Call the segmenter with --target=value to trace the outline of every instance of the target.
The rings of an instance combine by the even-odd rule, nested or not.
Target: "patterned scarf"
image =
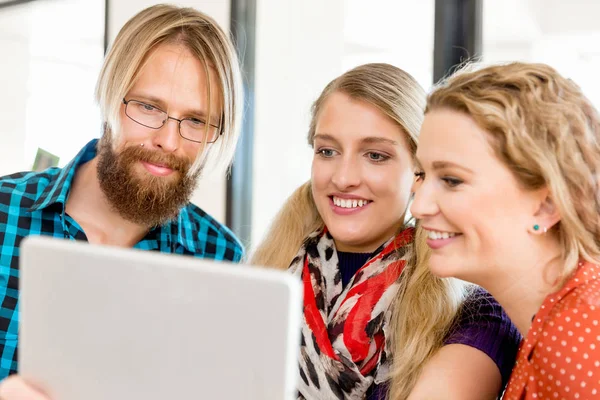
[[[304,289],[304,313],[299,365],[300,374],[298,399],[321,400],[349,399],[353,400],[364,399],[370,386],[384,382],[389,378],[390,352],[387,341],[391,309],[390,305],[396,296],[399,286],[398,279],[409,257],[414,233],[414,228],[407,228],[379,248],[363,267],[359,269],[345,289],[342,288],[341,275],[338,264],[338,258],[333,239],[327,230],[315,232],[308,237],[289,268],[292,273],[302,278]]]

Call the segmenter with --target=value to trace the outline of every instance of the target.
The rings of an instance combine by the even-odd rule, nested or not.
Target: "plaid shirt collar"
[[[30,208],[30,212],[44,209],[52,207],[59,207],[64,220],[65,207],[73,180],[78,167],[93,159],[97,153],[97,149],[98,139],[93,139],[81,149],[74,159],[69,162],[58,174],[53,176],[44,190]],[[172,231],[175,225],[177,229],[177,235],[173,239],[192,253],[197,253],[201,251],[198,247],[194,238],[198,237],[199,233],[197,227],[187,207],[181,209],[177,219],[166,223],[161,226],[152,229],[151,231],[161,230],[169,235]],[[192,234],[186,233],[184,228],[186,225],[192,228]]]

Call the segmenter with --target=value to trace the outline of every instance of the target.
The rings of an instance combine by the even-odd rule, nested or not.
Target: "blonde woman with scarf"
[[[405,222],[414,176],[414,160],[426,97],[424,91],[410,75],[395,67],[385,64],[368,64],[356,68],[333,80],[324,90],[313,106],[308,141],[314,152],[311,180],[293,194],[275,219],[263,243],[258,246],[251,259],[252,263],[287,270],[301,278],[304,285],[304,320],[299,365],[299,399],[384,399],[495,399],[511,373],[520,336],[497,302],[488,293],[454,279],[440,279],[431,274],[424,260],[428,250],[421,232]]]

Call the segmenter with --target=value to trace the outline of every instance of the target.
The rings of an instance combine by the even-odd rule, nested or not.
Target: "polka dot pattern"
[[[587,263],[580,263],[575,273],[559,291],[547,297],[535,317],[527,336],[521,345],[511,377],[503,398],[505,400],[556,399],[600,399],[600,266]]]

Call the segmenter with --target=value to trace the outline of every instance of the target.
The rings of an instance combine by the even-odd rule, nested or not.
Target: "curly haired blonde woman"
[[[335,79],[327,86],[314,104],[308,140],[314,151],[311,180],[293,194],[274,221],[271,230],[252,258],[253,263],[288,270],[302,279],[304,284],[304,319],[299,367],[299,398],[304,399],[382,399],[388,396],[393,399],[495,399],[510,373],[520,336],[494,299],[486,293],[469,287],[457,280],[435,278],[422,261],[428,249],[418,230],[405,224],[405,214],[411,194],[417,138],[423,117],[425,93],[415,80],[402,70],[387,64],[368,64],[356,68]]]
[[[429,237],[428,244],[433,249],[429,263],[431,269],[437,276],[456,277],[482,285],[500,302],[525,338],[521,348],[504,399],[600,399],[600,269],[598,265],[600,258],[600,120],[596,110],[575,84],[546,65],[515,63],[456,74],[430,95],[417,153],[419,168],[412,213],[419,218]]]

